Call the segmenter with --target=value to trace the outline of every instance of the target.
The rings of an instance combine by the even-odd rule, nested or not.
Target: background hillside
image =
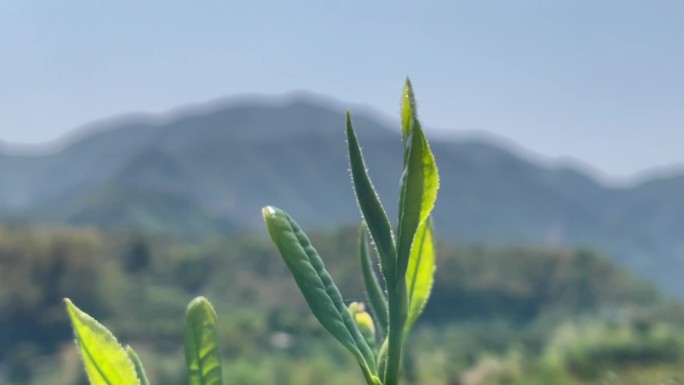
[[[260,234],[231,236],[201,243],[187,243],[176,239],[86,230],[31,228],[10,229],[0,226],[0,377],[1,385],[87,385],[61,299],[66,296],[106,324],[124,342],[141,353],[152,384],[186,385],[182,346],[185,304],[197,294],[211,298],[220,319],[219,329],[226,385],[281,384],[285,385],[352,384],[362,380],[352,361],[316,321],[271,242]],[[500,247],[439,242],[434,291],[414,334],[405,370],[405,384],[517,385],[542,384],[549,385],[606,384],[605,372],[611,370],[627,376],[679,375],[684,357],[684,307],[596,253],[587,250],[538,247]],[[312,239],[347,302],[364,300],[356,253],[358,229],[346,227],[335,231],[310,233]],[[483,372],[492,378],[468,379],[471,374]]]
[[[358,214],[349,181],[341,176],[348,172],[344,142],[342,110],[304,98],[296,98],[286,103],[249,100],[178,114],[168,119],[144,117],[108,122],[85,131],[59,149],[43,155],[0,154],[0,219],[6,223],[49,223],[93,226],[103,229],[124,229],[196,239],[260,228],[259,209],[267,203],[288,209],[305,227],[330,228],[357,222]],[[431,144],[441,170],[442,183],[435,220],[441,237],[463,242],[482,241],[498,244],[586,245],[600,249],[643,277],[647,277],[673,293],[684,296],[684,282],[679,277],[684,265],[684,176],[649,180],[628,188],[611,188],[572,168],[536,164],[494,144],[483,141],[465,141],[433,138]],[[373,179],[390,212],[394,211],[399,174],[400,145],[394,127],[370,114],[352,112]]]

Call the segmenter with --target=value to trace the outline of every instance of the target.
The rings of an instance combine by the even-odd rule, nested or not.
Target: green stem
[[[389,293],[389,322],[388,343],[387,360],[384,377],[383,385],[398,385],[400,376],[402,347],[403,347],[403,331],[408,311],[407,289],[405,279],[399,279],[390,286],[393,289]]]

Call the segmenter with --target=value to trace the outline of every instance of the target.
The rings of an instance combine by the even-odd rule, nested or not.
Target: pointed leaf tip
[[[125,350],[120,345],[111,332],[93,318],[74,305],[68,298],[64,299],[67,312],[71,321],[77,346],[81,355],[91,385],[140,385],[134,365]]]
[[[412,85],[409,78],[407,77],[402,93],[401,110],[402,138],[405,143],[413,128],[417,120],[417,114],[415,97]]]
[[[266,206],[262,208],[262,216],[266,221],[267,217],[272,216],[275,212],[274,208],[271,206]]]

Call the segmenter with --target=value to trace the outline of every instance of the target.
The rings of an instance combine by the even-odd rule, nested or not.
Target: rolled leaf
[[[126,346],[125,350],[134,366],[140,385],[149,385],[149,381],[146,375],[144,368],[140,359],[136,352],[129,346]]]
[[[428,219],[421,224],[416,233],[412,248],[406,277],[408,290],[409,310],[405,326],[405,335],[410,331],[418,317],[422,312],[429,298],[432,288],[434,280],[435,264],[435,252],[431,221]]]
[[[401,114],[402,132],[402,141],[405,143],[411,132],[414,119],[417,119],[416,112],[417,111],[415,97],[410,79],[407,78],[402,94]]]
[[[386,368],[387,355],[388,351],[388,339],[386,338],[381,345],[378,354],[377,360],[378,372],[380,373],[384,373]]]
[[[216,327],[217,321],[217,316],[210,302],[205,297],[197,297],[190,302],[186,311],[185,346],[185,353],[188,372],[188,385],[222,385],[222,372]]]
[[[367,234],[367,227],[364,221],[361,226],[359,237],[359,252],[362,275],[370,308],[372,312],[379,324],[382,331],[381,335],[386,335],[388,330],[389,319],[386,294],[382,289],[376,274],[373,269],[370,254],[368,249]]]
[[[404,166],[400,186],[399,219],[397,241],[397,275],[402,278],[406,272],[412,243],[417,229],[428,217],[434,206],[439,186],[439,176],[435,160],[417,117],[411,82],[407,80],[402,101],[402,122],[409,121],[408,127],[402,127],[402,132],[406,131],[404,159]],[[412,118],[404,119],[405,115]]]
[[[322,325],[344,346],[355,356],[365,374],[368,382],[371,374],[375,374],[375,359],[372,351],[358,329],[355,322],[347,308],[344,304],[340,293],[326,269],[322,260],[306,235],[289,215],[283,211],[274,207],[268,206],[263,209],[262,213],[271,238],[278,248],[280,253],[313,313]]]
[[[83,361],[91,385],[140,385],[134,366],[125,350],[121,346],[111,332],[93,318],[76,307],[69,299],[65,299],[66,308],[73,327],[75,339]]]
[[[347,111],[347,139],[351,173],[357,201],[368,227],[381,261],[381,268],[386,281],[390,283],[396,281],[396,251],[394,237],[391,226],[384,209],[368,175],[365,164],[357,138],[351,122],[350,115]]]

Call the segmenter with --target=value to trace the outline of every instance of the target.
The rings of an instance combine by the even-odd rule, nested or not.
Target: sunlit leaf
[[[121,346],[111,332],[87,314],[76,307],[69,299],[65,299],[67,312],[72,324],[77,345],[82,357],[89,380],[92,385],[135,385],[140,384],[134,366],[125,350]]]
[[[419,225],[427,219],[434,206],[439,186],[439,178],[436,163],[417,117],[413,92],[410,82],[407,80],[402,101],[402,123],[405,115],[412,117],[407,120],[404,160],[404,168],[402,174],[400,186],[399,222],[397,240],[397,273],[401,278],[405,274],[414,237]]]
[[[217,322],[217,316],[209,301],[203,297],[198,297],[191,301],[186,310],[185,347],[185,353],[188,372],[188,384],[193,385],[222,385],[222,373],[216,326]]]
[[[402,131],[402,139],[404,143],[409,136],[412,129],[413,121],[417,118],[416,113],[416,104],[412,86],[410,81],[407,77],[405,86],[402,93],[401,115]]]
[[[412,248],[406,277],[408,290],[409,310],[405,326],[405,334],[410,331],[418,317],[422,312],[429,298],[434,281],[435,263],[435,252],[431,221],[428,219],[421,224],[416,233]]]

